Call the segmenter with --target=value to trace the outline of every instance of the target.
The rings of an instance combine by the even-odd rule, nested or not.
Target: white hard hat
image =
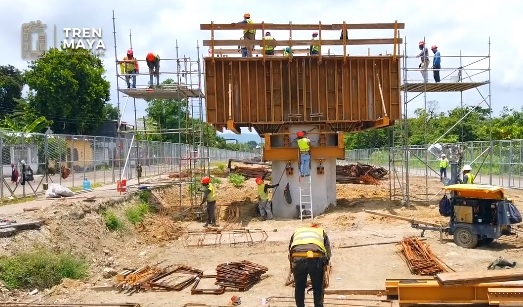
[[[463,169],[461,170],[466,171],[471,171],[472,169],[470,165],[464,165]]]
[[[445,154],[441,154],[441,157],[446,157],[446,155]]]

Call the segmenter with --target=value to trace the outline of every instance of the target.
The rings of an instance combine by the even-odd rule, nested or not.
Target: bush
[[[148,203],[140,202],[139,203],[129,207],[125,210],[125,214],[128,220],[133,224],[141,223],[146,215],[151,211],[151,207]]]
[[[101,214],[104,220],[105,226],[111,231],[115,231],[120,230],[123,228],[123,224],[119,217],[112,211],[105,211]]]
[[[241,175],[237,174],[231,174],[230,176],[229,174],[228,180],[234,187],[239,188],[243,187],[245,182],[245,177]]]
[[[53,251],[45,250],[34,250],[30,252],[26,252],[10,257],[0,258],[0,278],[8,289],[44,289],[52,287],[59,284],[64,278],[79,279],[86,277],[88,269],[87,262],[83,259],[74,256],[68,253],[57,253]]]
[[[221,180],[218,178],[215,177],[211,178],[211,183],[215,185],[217,185],[221,184]]]
[[[222,172],[224,172],[226,167],[226,165],[227,164],[221,163],[217,165],[219,171],[220,170]]]
[[[140,201],[144,203],[150,203],[151,193],[151,191],[149,190],[145,190],[140,192],[139,192],[138,196]]]

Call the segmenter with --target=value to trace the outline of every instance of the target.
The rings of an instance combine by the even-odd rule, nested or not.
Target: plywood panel
[[[264,60],[260,58],[205,58],[206,104],[208,122],[219,128],[226,127],[227,120],[232,120],[239,127],[255,127],[259,133],[277,132],[279,126],[286,123],[328,123],[334,130],[343,131],[372,128],[374,124],[385,115],[382,105],[379,87],[380,84],[387,113],[391,120],[400,118],[399,64],[390,56],[362,57],[346,57],[345,63],[342,57],[323,57],[320,63],[318,57],[303,56],[305,57],[293,57],[291,62],[288,58],[272,58]],[[320,117],[310,116],[322,112]],[[301,117],[292,117],[298,113]],[[228,93],[231,85],[231,94]]]

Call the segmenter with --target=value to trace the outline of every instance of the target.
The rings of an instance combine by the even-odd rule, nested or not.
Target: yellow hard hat
[[[243,17],[246,18],[250,18],[250,13],[244,13]]]

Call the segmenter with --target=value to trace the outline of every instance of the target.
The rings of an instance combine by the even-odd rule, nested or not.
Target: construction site
[[[296,228],[318,222],[330,238],[333,253],[325,275],[324,306],[454,306],[462,304],[484,306],[521,306],[523,300],[522,240],[519,236],[523,191],[484,184],[457,184],[466,150],[461,144],[434,144],[424,149],[411,150],[408,140],[407,109],[410,101],[423,95],[425,108],[431,93],[478,90],[484,102],[490,107],[490,68],[476,68],[479,58],[490,63],[490,54],[478,58],[459,56],[459,64],[443,69],[443,80],[437,84],[409,77],[420,74],[419,59],[407,55],[412,49],[400,33],[407,25],[397,21],[389,23],[289,24],[260,23],[244,24],[201,24],[199,28],[211,37],[200,44],[208,55],[201,57],[198,43],[196,59],[184,56],[177,45],[174,58],[162,57],[162,67],[177,67],[160,75],[175,82],[155,88],[139,84],[134,88],[117,87],[127,98],[120,108],[125,109],[129,102],[154,99],[174,99],[183,102],[191,118],[209,123],[218,131],[225,129],[238,133],[246,128],[259,134],[263,141],[261,159],[230,159],[228,164],[214,164],[208,152],[208,136],[202,126],[186,119],[184,129],[163,132],[181,134],[188,144],[174,171],[130,185],[126,191],[98,190],[69,198],[59,199],[34,209],[34,204],[15,204],[0,209],[0,256],[10,256],[44,246],[56,251],[68,251],[88,261],[88,274],[80,279],[63,279],[59,285],[43,289],[12,289],[6,284],[0,287],[0,307],[63,306],[294,306],[294,284],[288,257],[289,241]],[[371,129],[387,129],[391,134],[391,151],[388,168],[346,159],[344,135]],[[215,40],[216,31],[230,32],[230,38],[247,29],[289,32],[289,38],[270,42],[275,46],[275,56],[263,53],[268,42],[264,40]],[[206,175],[217,188],[216,227],[202,227],[206,217],[199,180]],[[274,219],[262,220],[258,208],[257,177],[279,186],[270,191]],[[310,177],[300,176],[295,135],[304,130],[311,141]],[[428,156],[446,154],[451,162],[448,181],[429,175],[436,170],[428,162]],[[319,32],[319,55],[310,55],[307,51],[313,41],[291,39],[298,32]],[[353,31],[389,33],[389,37],[351,39]],[[235,46],[253,46],[253,57],[241,57]],[[487,73],[474,78],[482,80],[474,83],[466,69]],[[355,46],[368,46],[368,52],[360,55],[351,49]],[[307,290],[306,306],[313,306],[313,294]],[[413,175],[412,169],[426,168],[423,176]],[[282,50],[290,46],[296,52],[285,57]],[[372,54],[375,45],[390,52]],[[144,207],[139,219],[129,212]],[[423,164],[408,165],[413,156]],[[489,87],[489,94],[481,95],[480,87]],[[488,159],[488,149],[477,158]],[[343,50],[338,55],[329,48]],[[126,77],[117,74],[118,83]]]

